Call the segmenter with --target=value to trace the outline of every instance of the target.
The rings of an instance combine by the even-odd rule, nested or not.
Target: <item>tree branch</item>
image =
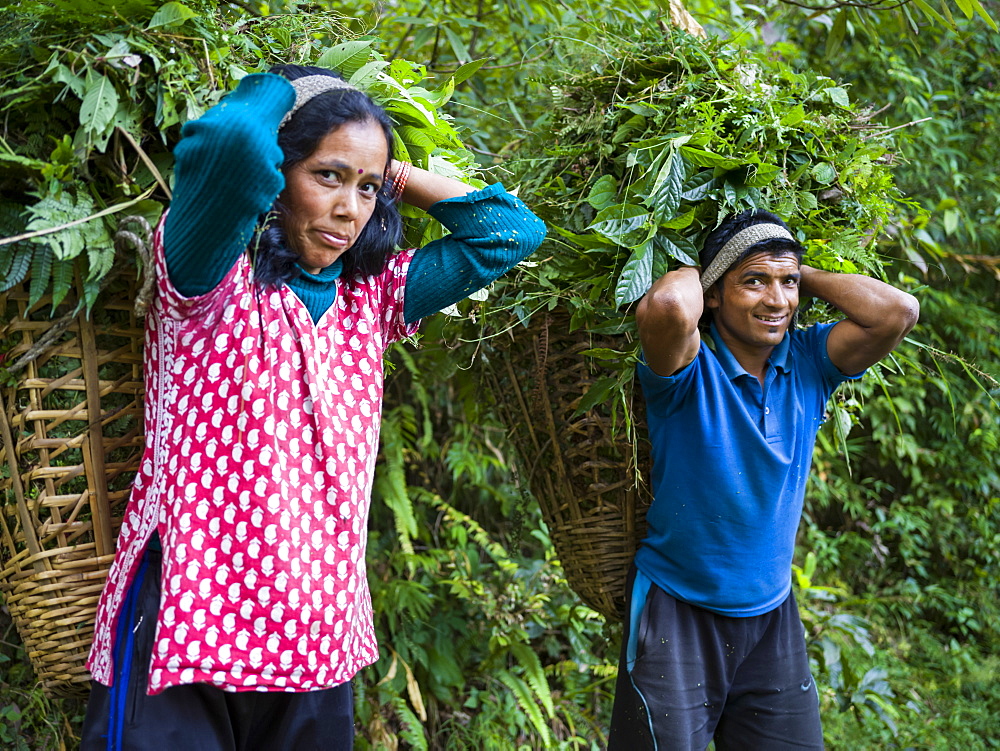
[[[844,7],[851,7],[861,9],[876,11],[894,10],[912,2],[912,0],[899,0],[895,2],[888,3],[883,0],[871,0],[871,2],[866,2],[863,0],[839,0],[829,5],[814,5],[796,0],[778,0],[781,2],[812,11],[818,11],[826,12],[838,9]]]

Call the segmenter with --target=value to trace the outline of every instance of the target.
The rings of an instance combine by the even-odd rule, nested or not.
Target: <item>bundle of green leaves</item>
[[[627,324],[627,306],[641,297],[657,277],[680,264],[695,264],[703,237],[727,215],[749,208],[767,208],[785,219],[807,250],[806,262],[830,270],[883,274],[876,239],[903,198],[892,181],[890,140],[868,122],[872,114],[851,101],[847,90],[828,77],[794,70],[782,60],[780,45],[757,52],[736,45],[649,25],[637,32],[607,33],[600,44],[591,41],[562,56],[573,68],[546,72],[540,77],[552,96],[549,112],[535,127],[535,141],[516,167],[536,210],[549,224],[548,256],[533,269],[533,282],[508,292],[508,301],[523,322],[534,310],[567,306],[573,326],[612,330]]]
[[[257,17],[232,5],[193,0],[187,3],[141,0],[27,0],[0,12],[0,194],[0,292],[29,280],[32,304],[48,295],[54,311],[79,279],[86,307],[92,307],[112,270],[135,263],[135,242],[118,230],[121,217],[140,216],[153,226],[169,202],[173,163],[171,151],[185,122],[197,118],[249,73],[264,71],[276,63],[315,64],[335,70],[378,100],[398,123],[397,153],[424,168],[473,180],[474,163],[451,119],[441,111],[457,84],[476,71],[475,63],[431,83],[425,67],[399,59],[388,61],[376,50],[375,39],[351,30],[351,20],[333,12]],[[406,209],[406,241],[417,245],[442,230],[416,209]]]

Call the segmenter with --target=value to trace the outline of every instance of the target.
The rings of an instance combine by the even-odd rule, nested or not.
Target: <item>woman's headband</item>
[[[317,95],[338,89],[359,91],[359,89],[348,82],[338,77],[326,75],[309,75],[290,81],[296,92],[295,102],[291,109],[287,112],[279,125],[279,129],[285,125],[300,108]]]
[[[770,223],[754,224],[742,230],[733,236],[723,247],[701,275],[701,284],[704,292],[719,279],[740,256],[750,247],[760,242],[771,239],[785,239],[795,243],[795,239],[789,231],[782,226]]]

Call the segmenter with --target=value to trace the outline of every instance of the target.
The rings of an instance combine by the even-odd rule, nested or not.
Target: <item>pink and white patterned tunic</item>
[[[158,528],[163,546],[162,594],[147,690],[153,695],[171,686],[201,682],[229,690],[308,691],[336,686],[378,659],[365,562],[370,495],[377,452],[383,391],[383,352],[390,343],[415,333],[418,325],[404,323],[403,296],[412,250],[394,256],[380,276],[340,281],[336,301],[316,323],[291,289],[262,288],[252,282],[252,266],[244,253],[218,287],[198,298],[183,298],[170,283],[163,255],[162,222],[154,240],[158,291],[148,316],[145,347],[147,444],[120,533],[118,551],[98,607],[95,638],[88,665],[96,681],[109,686],[113,679],[112,653],[116,621],[151,534]]]

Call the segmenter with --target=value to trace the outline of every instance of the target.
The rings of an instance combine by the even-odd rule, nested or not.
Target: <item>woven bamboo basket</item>
[[[40,683],[48,696],[73,696],[87,693],[90,677],[84,665],[91,644],[96,606],[115,552],[115,542],[132,480],[143,449],[142,327],[133,310],[135,283],[118,279],[89,317],[73,313],[76,300],[68,300],[50,317],[47,299],[29,310],[27,290],[17,288],[1,295],[0,352],[6,353],[1,367],[13,370],[18,382],[0,389],[0,465],[6,470],[0,478],[0,533],[3,537],[0,588]]]
[[[596,336],[582,330],[570,332],[570,315],[559,310],[536,318],[526,330],[519,330],[501,366],[494,371],[494,389],[514,444],[522,458],[523,480],[537,499],[568,582],[585,603],[611,620],[623,618],[625,581],[638,544],[645,533],[645,514],[651,499],[648,483],[649,453],[645,432],[644,406],[638,386],[633,389],[632,404],[619,405],[617,417],[606,403],[576,416],[581,399],[600,376],[610,374],[584,352],[592,348],[622,349],[622,338]],[[625,428],[622,409],[629,409],[635,429],[631,438]]]

